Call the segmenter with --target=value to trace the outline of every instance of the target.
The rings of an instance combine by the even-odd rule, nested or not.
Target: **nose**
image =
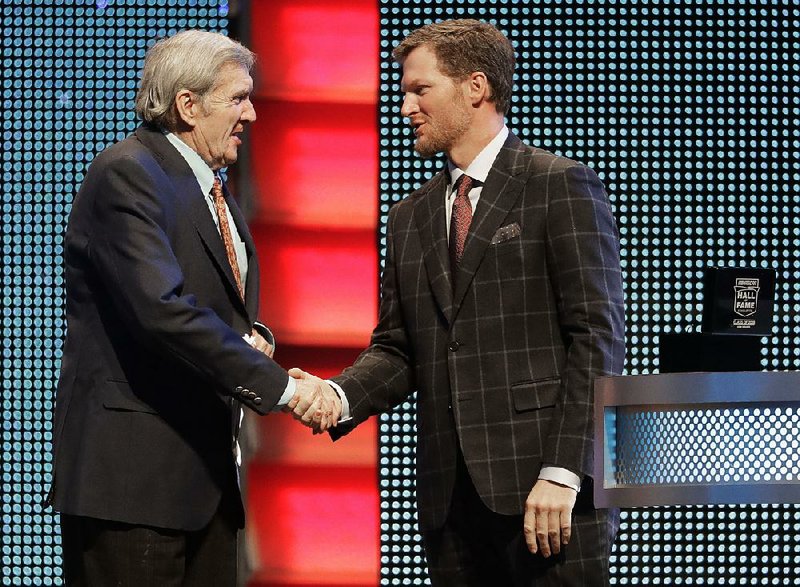
[[[404,117],[410,117],[415,113],[419,111],[418,105],[414,96],[410,94],[404,95],[403,103],[401,107],[401,115]]]
[[[251,100],[247,98],[245,106],[242,112],[241,120],[247,122],[254,122],[257,118],[254,106]]]

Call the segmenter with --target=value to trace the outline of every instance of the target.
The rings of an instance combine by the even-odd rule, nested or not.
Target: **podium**
[[[594,497],[596,507],[633,507],[666,505],[800,503],[800,372],[704,372],[602,377],[595,381],[595,422]]]

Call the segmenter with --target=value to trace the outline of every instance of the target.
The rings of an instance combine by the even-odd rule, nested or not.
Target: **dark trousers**
[[[523,515],[508,516],[495,513],[488,509],[477,494],[462,459],[459,459],[456,482],[449,513],[443,528],[422,533],[432,585],[436,587],[545,587],[604,587],[609,584],[609,572],[608,559],[619,524],[619,510],[595,510],[591,505],[592,493],[585,488],[580,492],[573,513],[571,542],[557,555],[546,558],[528,551],[523,532]]]
[[[62,556],[65,585],[72,587],[235,587],[237,563],[237,526],[221,507],[204,529],[191,532],[140,526],[80,516],[61,515]]]

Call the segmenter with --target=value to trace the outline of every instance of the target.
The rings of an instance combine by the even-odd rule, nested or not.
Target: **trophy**
[[[660,338],[660,372],[727,371],[761,371],[761,338],[771,333],[775,291],[776,271],[769,269],[739,268],[707,268],[704,274],[703,287],[703,310],[701,332],[673,333],[662,334]]]

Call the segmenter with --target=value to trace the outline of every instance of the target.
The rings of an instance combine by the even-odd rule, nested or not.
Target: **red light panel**
[[[369,232],[313,231],[258,225],[252,230],[259,256],[261,271],[261,296],[260,305],[262,316],[276,335],[278,345],[285,344],[305,345],[309,344],[346,347],[366,347],[377,319],[378,285],[376,276],[377,256],[374,234]]]
[[[274,468],[263,466],[252,467],[249,476],[249,514],[256,524],[266,530],[258,534],[258,550],[262,564],[261,575],[277,581],[292,577],[292,584],[302,584],[305,580],[315,585],[333,584],[347,580],[364,584],[377,584],[379,564],[379,499],[376,491],[377,479],[375,467],[290,466],[283,464]]]
[[[253,0],[251,4],[252,19],[254,23],[250,45],[257,55],[256,95],[274,97],[286,100],[318,101],[375,104],[377,100],[379,45],[378,12],[374,2],[356,1],[315,0],[280,2],[265,0]]]
[[[258,164],[253,166],[253,179],[257,199],[255,220],[272,224],[364,229],[374,234],[377,220],[378,160],[378,142],[375,106],[279,103],[258,101],[256,107],[258,118],[251,134],[251,151]]]

